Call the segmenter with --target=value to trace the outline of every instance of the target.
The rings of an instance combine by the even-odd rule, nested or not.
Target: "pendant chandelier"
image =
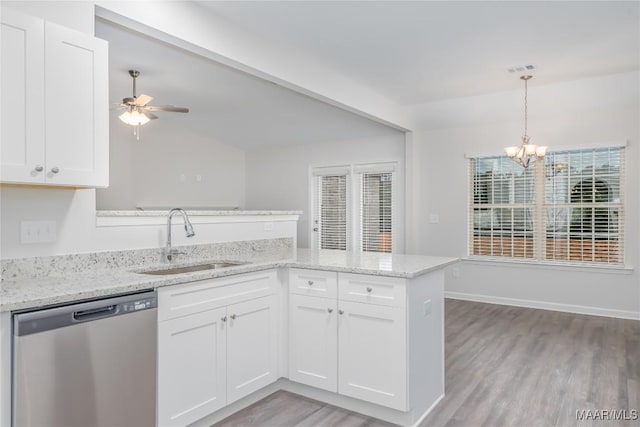
[[[519,163],[522,167],[527,168],[532,158],[541,158],[545,156],[547,147],[545,146],[539,146],[530,143],[530,138],[527,134],[527,106],[527,82],[534,76],[528,75],[524,75],[519,78],[524,81],[525,86],[524,109],[525,114],[524,127],[524,135],[522,138],[522,145],[516,146],[506,147],[505,152],[508,157]]]

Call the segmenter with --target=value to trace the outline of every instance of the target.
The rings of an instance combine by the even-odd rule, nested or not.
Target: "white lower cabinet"
[[[290,287],[289,318],[289,380],[403,411],[407,410],[407,378],[406,313],[403,296],[394,300],[380,298],[383,304],[355,302],[365,300],[378,293],[401,286],[398,279],[349,274],[333,273],[339,277],[337,286],[341,288],[338,294],[344,296],[337,299],[300,295],[306,291],[298,287]],[[353,288],[355,282],[363,287],[362,292],[354,292],[352,297],[346,294],[345,290]],[[346,301],[342,298],[351,298],[356,301]]]
[[[341,394],[403,411],[407,411],[406,394],[406,343],[405,312],[403,308],[382,306],[344,301],[339,301],[340,313],[338,323],[338,367],[338,390]]]
[[[276,277],[274,272],[250,273],[198,283],[173,286],[159,289],[158,366],[157,426],[186,426],[263,387],[277,380],[279,330],[278,332],[278,300],[275,294],[255,298],[255,292],[247,292],[248,300],[218,307],[212,307],[216,301],[228,301],[225,295],[213,291],[223,286],[230,292],[232,302],[239,300],[239,294],[233,285],[242,287],[249,283],[260,283],[255,289],[270,289],[275,292]],[[202,310],[194,313],[185,308],[199,306]]]
[[[158,426],[182,426],[187,425],[225,406],[226,402],[226,332],[223,319],[226,315],[226,307],[165,321],[159,323],[158,338]]]
[[[337,357],[337,300],[303,295],[291,294],[289,302],[289,379],[315,387],[337,393],[337,378],[338,374]]]
[[[388,416],[404,425],[414,425],[444,393],[443,324],[443,272],[436,272],[410,279],[298,269],[289,269],[288,306],[288,322],[280,322],[279,283],[275,269],[159,288],[158,422],[158,426],[185,426],[201,420],[228,405],[278,380],[279,358],[282,334],[288,335],[288,378],[292,381],[342,395],[348,408],[350,397],[398,411]]]
[[[228,322],[227,329],[227,405],[277,380],[277,357],[278,353],[277,314],[277,304],[276,295],[270,296],[232,305],[227,307]]]

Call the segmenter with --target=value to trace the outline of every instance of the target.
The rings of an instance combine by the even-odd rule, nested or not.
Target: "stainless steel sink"
[[[202,264],[178,267],[157,269],[158,270],[139,271],[138,273],[142,274],[157,275],[169,275],[202,271],[218,269],[225,268],[247,264],[246,262],[228,261],[222,261],[220,262],[211,262]]]

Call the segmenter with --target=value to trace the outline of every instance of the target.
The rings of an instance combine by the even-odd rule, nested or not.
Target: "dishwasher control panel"
[[[137,311],[146,309],[155,308],[157,303],[155,298],[148,298],[135,301],[122,304],[123,311],[128,312]]]

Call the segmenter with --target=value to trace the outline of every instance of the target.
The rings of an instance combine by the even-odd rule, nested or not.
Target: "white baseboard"
[[[519,299],[455,292],[445,292],[445,298],[471,301],[485,303],[514,306],[572,313],[599,316],[636,320],[640,320],[640,312],[602,308],[598,307],[563,304],[541,301]]]

